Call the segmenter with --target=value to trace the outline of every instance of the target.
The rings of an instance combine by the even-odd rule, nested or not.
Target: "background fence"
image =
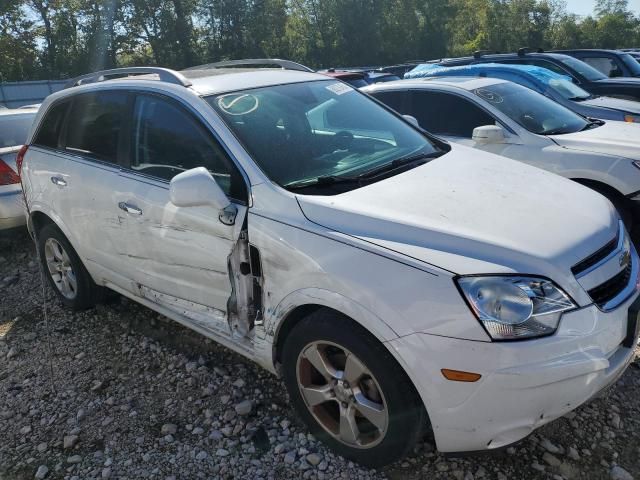
[[[26,105],[41,103],[44,98],[53,93],[62,89],[67,80],[61,80],[53,81],[46,80],[42,81],[8,82],[0,83],[0,105],[10,108],[15,108]]]

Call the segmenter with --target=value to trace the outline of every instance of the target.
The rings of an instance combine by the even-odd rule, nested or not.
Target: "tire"
[[[37,232],[37,241],[39,257],[43,271],[49,285],[63,304],[74,311],[84,310],[95,306],[102,289],[95,284],[75,251],[63,233],[54,224],[47,224]]]
[[[282,360],[284,381],[295,409],[314,435],[341,455],[362,465],[375,468],[397,461],[409,453],[424,431],[427,423],[427,414],[417,393],[404,371],[382,344],[366,330],[345,316],[327,309],[319,309],[300,321],[287,336],[283,349]],[[316,369],[311,363],[328,366]],[[343,385],[339,378],[349,381]],[[344,424],[346,435],[340,430]],[[324,375],[319,374],[324,368]]]

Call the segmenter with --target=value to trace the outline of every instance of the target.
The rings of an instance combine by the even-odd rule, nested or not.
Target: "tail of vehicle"
[[[15,152],[7,155],[0,155],[0,186],[6,186],[20,184],[20,179],[17,167],[15,170],[11,167],[16,165],[15,161]]]

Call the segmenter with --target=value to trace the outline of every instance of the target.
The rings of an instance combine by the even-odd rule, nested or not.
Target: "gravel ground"
[[[448,478],[464,480],[483,479],[640,479],[640,360],[635,361],[621,380],[601,397],[541,429],[520,444],[498,453],[448,459],[436,453],[431,442],[423,441],[407,460],[378,471],[364,469],[331,453],[308,433],[290,407],[282,382],[247,360],[135,303],[120,299],[91,311],[75,314],[62,309],[50,291],[46,291],[48,321],[43,314],[41,280],[30,239],[22,232],[0,235],[0,479],[66,478],[132,478],[179,479],[200,478],[275,479],[292,478],[325,479],[391,479]]]

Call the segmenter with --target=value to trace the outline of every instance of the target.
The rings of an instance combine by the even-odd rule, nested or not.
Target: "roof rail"
[[[473,58],[478,59],[485,55],[490,54],[499,54],[500,52],[496,50],[479,50],[473,52]]]
[[[524,47],[517,50],[517,55],[520,56],[524,56],[528,53],[544,53],[544,49],[537,47],[539,48],[537,48]]]
[[[196,70],[220,68],[260,66],[269,65],[278,66],[283,69],[307,72],[314,72],[314,70],[308,67],[293,61],[273,58],[258,58],[254,59],[244,59],[223,61],[196,66],[190,67],[184,70]]]
[[[169,69],[157,67],[127,67],[100,71],[77,77],[69,81],[64,87],[65,89],[85,84],[94,83],[105,81],[111,77],[132,76],[137,75],[156,74],[161,81],[188,87],[193,85],[188,79],[178,72]]]

